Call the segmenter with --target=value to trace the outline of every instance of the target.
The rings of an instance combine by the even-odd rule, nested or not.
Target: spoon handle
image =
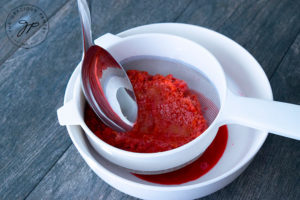
[[[84,53],[93,45],[91,27],[91,18],[89,6],[87,0],[77,0],[79,13],[82,27],[83,37],[83,45]]]

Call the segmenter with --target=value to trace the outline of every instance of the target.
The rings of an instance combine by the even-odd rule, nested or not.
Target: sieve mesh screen
[[[196,67],[178,60],[163,57],[153,56],[137,56],[128,58],[120,62],[125,70],[134,70],[147,71],[150,75],[160,74],[165,76],[171,74],[176,78],[183,80],[188,84],[190,90],[192,90],[197,96],[202,107],[202,111],[205,118],[209,126],[213,122],[218,114],[220,107],[220,99],[216,88],[206,76],[201,71],[201,66]]]

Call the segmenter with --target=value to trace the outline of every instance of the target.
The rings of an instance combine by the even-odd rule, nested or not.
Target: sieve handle
[[[224,123],[231,123],[243,125],[253,128],[273,133],[282,136],[298,140],[300,140],[300,105],[293,104],[274,101],[268,100],[264,100],[252,98],[238,96],[234,94],[229,90],[224,107],[223,114]]]
[[[62,126],[69,125],[81,125],[83,122],[79,112],[77,108],[76,101],[74,100],[70,100],[70,101],[64,104],[64,106],[60,107],[57,111],[58,120],[60,125]]]

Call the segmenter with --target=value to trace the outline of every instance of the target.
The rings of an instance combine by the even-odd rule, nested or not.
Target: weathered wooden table
[[[68,80],[74,68],[81,58],[81,35],[76,0],[1,0],[0,11],[0,165],[0,199],[135,199],[116,190],[105,183],[92,172],[72,144],[65,128],[60,126],[57,121],[56,110],[62,105],[65,88]],[[262,66],[271,82],[275,100],[285,101],[300,105],[300,0],[146,0],[98,0],[93,2],[92,18],[94,38],[108,32],[115,33],[140,25],[161,22],[179,22],[200,25],[217,31],[235,40],[249,51],[258,61]],[[256,157],[244,173],[227,187],[203,199],[300,199],[300,142],[278,136],[270,135]],[[23,4],[31,4],[43,9],[48,18],[49,28],[47,37],[41,44],[28,49],[20,48],[9,40],[6,30],[5,23],[10,11]]]

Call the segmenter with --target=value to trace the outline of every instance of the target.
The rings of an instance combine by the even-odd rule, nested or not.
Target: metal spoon
[[[117,131],[124,132],[129,131],[133,126],[137,118],[137,107],[136,98],[130,81],[125,71],[119,63],[104,49],[94,44],[92,39],[91,26],[90,10],[86,0],[77,0],[83,33],[83,44],[84,58],[81,70],[81,84],[84,95],[88,103],[101,120],[108,126]]]

